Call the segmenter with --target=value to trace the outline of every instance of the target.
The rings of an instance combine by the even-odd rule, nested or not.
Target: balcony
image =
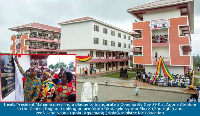
[[[166,65],[170,65],[170,58],[168,57],[163,57],[165,56],[162,57]],[[158,65],[159,57],[157,57],[157,59],[154,57],[152,57],[153,66],[154,65]]]
[[[125,61],[132,60],[132,58],[130,57],[108,57],[110,58],[102,57],[93,57],[88,61],[87,62],[95,63],[93,62],[110,62],[121,61]],[[77,62],[79,62],[78,60]]]
[[[55,46],[50,46],[36,45],[30,45],[28,50],[32,51],[36,51],[41,52],[39,51],[46,52],[68,52],[65,50],[60,50],[59,47]]]
[[[133,56],[142,56],[142,52],[143,50],[142,49],[144,48],[140,47],[133,47],[132,53],[133,51]]]
[[[55,38],[53,35],[49,37],[47,36],[31,35],[29,35],[29,40],[36,41],[49,42],[56,43],[60,44],[60,38]]]
[[[137,53],[141,53],[142,52],[142,48],[140,48],[134,47],[132,51],[132,52]]]
[[[168,39],[168,35],[153,35],[152,38],[152,47],[160,47],[169,46]]]

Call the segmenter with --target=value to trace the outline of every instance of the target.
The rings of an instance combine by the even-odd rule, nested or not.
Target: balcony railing
[[[54,35],[49,36],[51,37],[46,36],[42,36],[31,34],[30,33],[29,38],[34,38],[48,40],[55,40],[60,41],[60,37],[54,37]]]
[[[116,56],[118,57],[106,57],[108,58],[104,57],[92,57],[92,59],[127,59],[132,58],[130,56],[122,57]]]
[[[29,45],[29,48],[32,49],[42,49],[55,50],[59,50],[59,47],[55,46],[50,46],[36,45]]]
[[[168,43],[168,35],[155,35],[153,36],[152,37],[152,43]]]
[[[19,45],[16,45],[16,49],[21,49],[21,44],[17,44]]]
[[[169,61],[171,59],[168,57],[162,56],[163,60],[165,61]],[[157,57],[152,57],[152,60],[155,61],[159,61],[159,57],[155,58]]]

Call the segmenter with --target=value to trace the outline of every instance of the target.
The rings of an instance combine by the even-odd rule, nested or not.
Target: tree
[[[48,68],[53,69],[55,69],[54,65],[52,64],[48,66]]]
[[[75,68],[74,63],[75,62],[71,61],[69,63],[69,69]]]
[[[63,62],[58,62],[54,65],[52,64],[48,66],[48,68],[55,69],[61,69],[63,67],[68,68],[68,66]]]

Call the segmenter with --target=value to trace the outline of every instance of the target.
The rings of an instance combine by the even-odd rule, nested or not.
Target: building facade
[[[67,50],[68,55],[69,54],[75,54],[78,56],[88,56],[88,55],[92,57],[89,61],[85,62],[81,62],[77,61],[77,72],[78,74],[82,72],[83,67],[84,69],[88,68],[88,72],[90,73],[90,67],[95,68],[96,68],[96,72],[102,72],[109,71],[118,70],[123,67],[124,68],[128,68],[129,64],[130,56],[132,39],[130,33],[121,29],[115,27],[111,25],[107,24],[103,22],[90,17],[85,17],[81,18],[59,23],[61,26],[61,49],[63,50]]]
[[[90,17],[85,17],[77,19],[60,23],[61,28],[54,27],[37,23],[32,23],[15,27],[9,29],[18,32],[18,34],[11,37],[12,42],[13,40],[13,45],[11,46],[11,50],[13,54],[58,54],[75,54],[78,56],[89,56],[93,57],[89,61],[85,62],[81,62],[77,61],[77,73],[79,74],[83,68],[88,68],[88,72],[90,73],[90,66],[92,69],[96,69],[96,72],[101,72],[118,70],[121,68],[129,68],[129,60],[131,60],[130,55],[132,44],[132,38],[129,32],[123,30]]]
[[[133,29],[134,33],[133,35],[134,39],[132,45],[133,43],[133,64],[140,64],[144,65],[146,73],[147,72],[155,73],[157,68],[158,62],[160,55],[164,60],[170,72],[174,74],[181,74],[181,75],[186,73],[188,68],[193,66],[193,61],[191,53],[192,50],[191,45],[191,35],[194,31],[193,0],[169,0],[171,1],[165,0],[155,2],[136,7],[128,9],[127,12],[133,15],[141,21],[133,23]]]
[[[61,32],[60,28],[50,26],[37,23],[32,23],[28,24],[11,28],[8,29],[10,30],[19,32],[18,33],[18,34],[11,37],[12,42],[13,40],[13,44],[10,49],[11,50],[13,54],[53,54],[65,53],[65,55],[67,51],[65,50],[60,50],[60,42]]]

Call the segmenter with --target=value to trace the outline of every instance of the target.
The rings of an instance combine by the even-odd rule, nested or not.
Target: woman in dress
[[[63,83],[58,84],[57,88],[56,86],[55,95],[55,101],[58,102],[71,101],[75,101],[75,90],[74,83],[73,74],[71,72],[67,72],[65,71],[62,76],[61,78],[61,82]]]

